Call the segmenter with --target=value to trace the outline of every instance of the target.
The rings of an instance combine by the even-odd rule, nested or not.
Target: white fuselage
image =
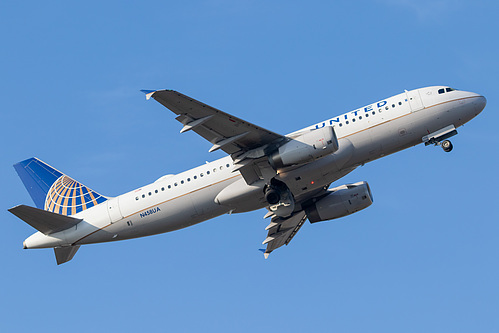
[[[25,248],[42,248],[113,241],[140,237],[172,231],[190,226],[229,212],[243,212],[266,207],[262,187],[247,185],[239,172],[232,172],[233,166],[232,159],[228,156],[176,175],[166,176],[151,184],[111,199],[101,204],[74,215],[84,220],[74,227],[48,236],[38,232],[28,238],[25,242]],[[485,105],[485,98],[475,93],[460,91],[453,91],[441,94],[436,93],[441,87],[429,87],[405,92],[287,135],[292,138],[300,133],[325,126],[333,126],[339,142],[339,150],[333,154],[301,166],[279,171],[277,177],[285,183],[296,197],[303,197],[334,182],[360,165],[415,145],[422,142],[422,137],[450,125],[459,127],[480,113]],[[223,206],[217,203],[216,197],[231,186],[240,195],[233,205]]]

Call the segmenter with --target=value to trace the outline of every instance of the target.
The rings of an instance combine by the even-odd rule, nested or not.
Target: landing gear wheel
[[[441,143],[441,145],[442,147],[445,152],[449,152],[453,149],[453,145],[452,144],[449,140],[446,140]]]
[[[279,192],[276,190],[272,188],[268,188],[270,189],[265,192],[265,198],[267,202],[271,205],[273,205],[277,204],[280,200],[281,197]]]

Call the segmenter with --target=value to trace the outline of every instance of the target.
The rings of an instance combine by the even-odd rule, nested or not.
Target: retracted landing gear
[[[448,152],[452,151],[453,147],[452,143],[447,139],[455,135],[457,135],[457,131],[453,125],[450,125],[446,127],[435,132],[429,134],[421,139],[425,144],[425,146],[432,144],[436,146],[441,146],[444,151]]]
[[[293,196],[286,184],[272,177],[270,184],[265,185],[264,191],[265,199],[269,205],[268,207],[269,211],[280,217],[287,217],[291,215],[294,210],[295,205]]]

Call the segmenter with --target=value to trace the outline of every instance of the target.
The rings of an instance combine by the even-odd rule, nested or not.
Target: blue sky
[[[0,236],[3,270],[0,279],[0,331],[132,331],[217,332],[221,331],[418,332],[494,332],[499,330],[499,230],[497,212],[497,87],[499,50],[497,40],[499,6],[496,1],[404,0],[353,1],[169,1],[4,2],[0,3],[0,55],[1,141],[0,170],[3,231]],[[446,154],[439,148],[418,146],[363,166],[337,184],[368,180],[376,202],[368,209],[339,220],[304,226],[289,246],[276,250],[266,261],[258,250],[265,236],[264,211],[220,217],[183,230],[142,239],[82,247],[71,262],[57,267],[52,250],[22,250],[22,241],[35,230],[6,211],[17,204],[34,205],[11,165],[34,155],[104,195],[114,196],[138,187],[169,173],[176,173],[223,156],[223,152],[207,153],[211,145],[193,133],[179,134],[180,127],[172,113],[154,101],[146,101],[140,89],[174,89],[271,130],[284,134],[409,89],[441,84],[484,94],[489,102],[483,113],[459,130],[452,153]]]

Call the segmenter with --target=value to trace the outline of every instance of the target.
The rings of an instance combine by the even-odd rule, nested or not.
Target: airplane
[[[130,239],[174,231],[226,214],[241,213],[266,208],[268,213],[263,217],[271,219],[266,229],[264,257],[283,245],[288,245],[307,219],[312,223],[340,218],[369,207],[374,200],[367,181],[330,187],[331,185],[361,165],[421,143],[442,147],[445,152],[450,152],[453,147],[449,138],[457,134],[457,128],[478,115],[486,106],[486,98],[480,94],[458,90],[445,86],[432,86],[403,92],[286,135],[276,133],[214,108],[173,90],[143,90],[148,101],[151,97],[176,114],[176,118],[182,125],[180,133],[193,131],[211,143],[210,151],[223,150],[228,156],[175,175],[168,174],[147,185],[116,197],[103,196],[37,158],[32,158],[16,163],[14,167],[37,207],[19,205],[8,210],[38,231],[23,241],[23,249],[54,248],[57,265],[72,259],[81,245]]]

